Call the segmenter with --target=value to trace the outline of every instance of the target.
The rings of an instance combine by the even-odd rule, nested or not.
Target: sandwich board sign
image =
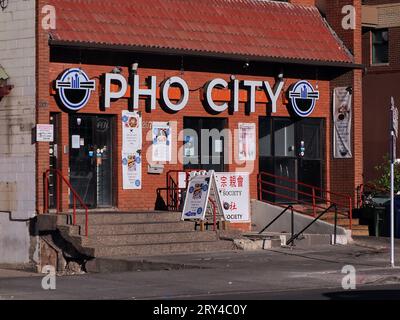
[[[250,198],[249,177],[249,173],[239,172],[231,172],[229,173],[226,172],[222,173],[216,173],[215,178],[218,190],[219,190],[221,203],[226,221],[233,223],[241,223],[250,221]]]
[[[182,215],[182,220],[192,220],[196,219],[201,220],[205,220],[206,213],[208,208],[210,208],[209,200],[210,194],[213,197],[217,206],[217,215],[218,213],[222,214],[222,208],[220,199],[215,180],[215,174],[213,170],[208,172],[196,172],[192,173],[189,181],[183,210]]]

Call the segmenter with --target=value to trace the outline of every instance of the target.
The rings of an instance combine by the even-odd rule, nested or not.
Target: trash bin
[[[370,235],[373,236],[379,237],[383,237],[387,236],[388,230],[388,222],[390,222],[390,216],[388,221],[387,210],[385,206],[376,206],[373,211],[373,216],[372,225],[370,225]]]
[[[395,196],[394,207],[394,219],[395,217],[394,226],[394,230],[395,238],[400,238],[400,195],[396,195],[398,196]]]
[[[400,195],[396,195],[394,198],[394,232],[395,238],[400,238]],[[390,205],[390,201],[386,201],[385,206],[386,212],[384,222],[384,235],[381,236],[390,237],[391,235],[391,218]]]

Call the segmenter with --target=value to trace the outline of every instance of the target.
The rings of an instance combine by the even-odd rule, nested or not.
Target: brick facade
[[[362,152],[361,71],[348,71],[349,69],[300,65],[285,65],[250,62],[249,68],[243,69],[243,62],[190,57],[185,58],[169,56],[165,57],[149,54],[145,55],[134,52],[107,51],[66,48],[49,48],[47,32],[38,28],[37,41],[37,60],[38,66],[37,79],[37,123],[49,123],[50,112],[61,112],[61,145],[58,149],[58,154],[64,175],[68,177],[69,157],[63,150],[63,146],[69,146],[68,114],[59,109],[53,96],[49,95],[49,83],[54,80],[67,68],[81,67],[92,79],[111,71],[114,66],[123,66],[123,75],[128,76],[128,66],[135,61],[139,62],[138,73],[142,82],[149,75],[157,76],[157,86],[165,78],[178,75],[185,79],[192,91],[189,103],[185,109],[173,115],[164,112],[157,101],[157,109],[150,112],[145,111],[144,101],[141,101],[140,109],[143,113],[144,124],[153,121],[178,121],[177,132],[183,130],[183,116],[219,117],[228,119],[228,129],[237,129],[239,122],[249,122],[258,124],[259,117],[267,115],[266,105],[257,104],[255,113],[246,116],[243,103],[238,112],[232,115],[227,112],[223,112],[217,115],[210,115],[204,108],[200,99],[200,90],[194,90],[203,86],[207,81],[219,77],[228,81],[231,74],[242,80],[268,80],[272,85],[278,72],[283,67],[286,85],[284,91],[291,84],[302,79],[310,81],[320,92],[320,98],[312,117],[324,118],[325,122],[324,187],[333,191],[350,193],[354,195],[356,186],[362,182],[363,161]],[[87,106],[77,113],[86,114],[106,114],[114,116],[117,126],[116,143],[114,150],[114,171],[115,181],[114,188],[115,206],[120,210],[154,210],[157,187],[165,187],[165,171],[176,169],[182,170],[183,165],[166,165],[162,175],[148,175],[147,170],[147,160],[143,156],[142,172],[143,190],[122,190],[122,170],[120,160],[122,139],[121,120],[121,112],[128,109],[128,101],[123,99],[113,102],[110,109],[102,112],[99,107],[99,90],[93,93]],[[352,86],[354,90],[353,147],[353,159],[343,160],[334,160],[332,156],[332,93],[335,86]],[[355,63],[361,63],[361,28],[358,22],[356,30],[342,30],[341,25],[342,17],[341,8],[350,1],[329,1],[326,10],[327,20],[355,57]],[[45,143],[36,144],[37,159],[37,212],[43,212],[43,173],[49,166],[49,146]],[[227,171],[241,170],[250,172],[251,198],[257,198],[257,175],[259,171],[257,160],[243,165],[232,164],[228,166]],[[290,117],[289,113],[283,99],[279,99],[275,116]],[[151,143],[145,139],[149,129],[143,128],[143,151],[145,154]],[[63,208],[67,208],[68,190],[63,190]],[[315,1],[290,1],[313,6]],[[360,1],[354,0],[353,3],[360,15]],[[183,144],[182,139],[176,142],[179,150]],[[38,11],[45,1],[38,0]],[[356,21],[361,21],[359,14]]]
[[[362,39],[362,49],[363,63],[365,67],[363,79],[364,117],[363,115],[364,127],[363,131],[365,151],[364,152],[364,161],[365,165],[364,176],[366,182],[372,182],[379,177],[381,173],[374,168],[383,163],[384,157],[389,155],[389,115],[390,99],[392,95],[398,108],[399,106],[400,96],[398,88],[400,81],[400,19],[397,18],[400,13],[400,0],[369,0],[364,3],[370,5],[379,5],[380,18],[378,28],[389,26],[388,30],[389,48],[388,47],[389,60],[388,64],[372,65],[372,33],[373,27],[370,26],[363,28]],[[380,9],[382,4],[384,10]]]

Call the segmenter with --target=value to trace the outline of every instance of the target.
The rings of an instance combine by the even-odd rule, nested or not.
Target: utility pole
[[[391,183],[391,204],[390,208],[391,212],[390,211],[391,217],[391,265],[394,269],[395,265],[394,237],[395,214],[394,213],[394,168],[396,161],[396,143],[398,135],[398,110],[394,104],[394,99],[395,98],[391,97],[391,109],[390,107],[391,115],[390,141],[391,160],[390,158]]]

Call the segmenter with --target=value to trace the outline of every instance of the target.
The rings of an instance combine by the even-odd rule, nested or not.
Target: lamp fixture
[[[131,65],[131,69],[134,74],[136,74],[138,69],[139,64],[140,63],[136,62]]]
[[[123,69],[119,66],[117,66],[113,68],[112,73],[115,74],[121,74],[122,70]]]

